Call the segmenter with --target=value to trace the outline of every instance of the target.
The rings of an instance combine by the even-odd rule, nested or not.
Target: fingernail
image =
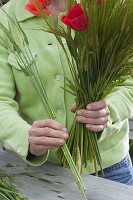
[[[62,131],[67,132],[67,129],[65,128],[63,128]]]
[[[66,142],[63,140],[61,140],[59,141],[60,145],[62,145]]]
[[[76,121],[80,122],[78,121],[80,121],[80,117],[76,117]]]
[[[87,105],[86,109],[87,107],[87,110],[89,110],[91,109],[91,105]]]
[[[68,137],[68,134],[63,134],[65,139],[69,138]]]
[[[86,128],[90,128],[90,125],[88,124],[87,123]]]

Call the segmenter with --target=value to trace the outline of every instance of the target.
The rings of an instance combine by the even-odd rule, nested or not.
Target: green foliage
[[[17,181],[15,177],[14,176],[14,175],[9,174],[2,170],[0,170],[0,199],[3,200],[29,200],[26,198],[22,197],[22,195],[18,192],[20,191],[16,190],[14,186],[13,187],[13,182],[15,182],[16,184]]]
[[[69,81],[69,79],[66,79],[68,88],[70,88],[66,90],[74,94],[76,100],[77,108],[86,108],[87,104],[98,100],[104,98],[112,91],[114,87],[121,85],[128,77],[132,76],[133,64],[133,16],[133,0],[106,0],[101,4],[97,4],[97,1],[94,0],[90,1],[86,0],[82,0],[81,3],[84,11],[87,17],[89,26],[85,31],[78,32],[73,30],[69,28],[65,30],[65,29],[59,33],[60,27],[57,26],[55,30],[52,30],[54,34],[65,38],[67,43],[67,45],[73,61],[69,57],[69,62],[70,70],[74,81]],[[87,161],[89,160],[94,162],[95,169],[96,171],[96,161],[102,170],[102,165],[98,146],[97,135],[101,134],[90,133],[82,127],[84,125],[80,125],[75,124],[76,127],[73,126],[70,131],[69,130],[70,135],[67,141],[68,146],[75,162],[78,166],[79,160],[81,157],[81,163],[86,166]],[[60,158],[63,162],[64,166],[67,165],[64,157],[59,149],[58,154]],[[69,6],[75,4],[75,1],[69,0]],[[60,46],[63,46],[62,42]],[[83,135],[81,139],[82,133]]]

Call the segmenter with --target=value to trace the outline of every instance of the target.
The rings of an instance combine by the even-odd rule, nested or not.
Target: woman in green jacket
[[[66,59],[62,49],[58,47],[55,37],[51,34],[45,33],[41,30],[36,29],[32,30],[31,29],[35,23],[39,23],[40,19],[23,9],[28,0],[12,0],[5,5],[6,12],[12,17],[14,12],[20,25],[27,35],[30,45],[33,54],[37,54],[37,66],[46,88],[50,103],[56,116],[56,121],[47,118],[40,100],[29,80],[24,74],[16,62],[14,55],[5,48],[0,45],[0,140],[4,147],[9,150],[17,153],[22,159],[35,166],[42,164],[47,160],[56,163],[60,164],[55,152],[56,148],[64,144],[68,137],[68,132],[64,124],[70,129],[74,116],[73,112],[77,111],[73,105],[74,99],[70,94],[64,94],[64,90],[62,90],[60,86],[64,86],[64,74],[68,74],[69,70],[65,64]],[[79,110],[76,114],[78,122],[86,124],[86,128],[95,132],[102,131],[102,134],[99,142],[99,146],[105,175],[105,178],[126,184],[133,185],[133,171],[130,158],[128,154],[129,148],[129,138],[128,133],[129,129],[128,124],[128,119],[133,113],[133,81],[130,77],[120,86],[116,88],[103,100],[89,104],[86,109]],[[82,168],[84,173],[94,173],[94,169],[93,164],[88,161],[87,166]],[[3,24],[8,27],[8,21],[1,11],[0,13],[0,19]],[[54,8],[57,12],[60,7],[56,3]],[[63,65],[60,63],[60,56],[63,61]],[[68,119],[66,124],[66,114]]]

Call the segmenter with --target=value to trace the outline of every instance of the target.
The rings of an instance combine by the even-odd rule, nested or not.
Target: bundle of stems
[[[18,65],[24,73],[30,80],[32,84],[40,98],[49,119],[54,119],[56,118],[54,113],[49,103],[49,100],[45,90],[45,88],[40,76],[39,71],[36,65],[36,56],[33,55],[30,49],[29,42],[26,35],[21,27],[17,21],[16,17],[14,16],[13,18],[8,15],[4,9],[2,9],[8,19],[9,23],[9,28],[7,28],[1,23],[0,22],[0,27],[4,34],[4,38],[2,34],[0,36],[0,43],[12,53],[14,54]],[[75,178],[80,190],[81,190],[83,199],[86,200],[85,187],[77,168],[74,162],[67,146],[66,143],[61,147],[64,157],[65,157],[70,168]]]
[[[120,85],[133,74],[133,62],[131,58],[133,57],[133,0],[90,0],[92,1],[84,0],[78,1],[68,0],[67,3],[66,13],[62,13],[62,16],[67,16],[66,22],[63,21],[60,14],[56,23],[51,15],[46,17],[37,7],[40,12],[40,17],[45,21],[41,25],[42,30],[53,33],[61,45],[66,55],[72,78],[66,77],[66,85],[65,90],[75,96],[75,101],[77,109],[86,108],[87,104],[97,101],[104,98],[116,87]],[[75,163],[82,173],[82,166],[86,167],[88,161],[93,162],[97,174],[97,164],[102,171],[102,162],[98,144],[98,140],[101,134],[100,134],[87,130],[84,125],[76,123],[75,119],[69,133],[69,139],[67,140],[67,144]],[[64,166],[69,166],[61,148],[59,149],[57,153]],[[76,4],[81,6],[83,13],[81,13],[81,8],[78,17],[78,11],[74,7]],[[67,45],[67,49],[63,46],[62,37],[65,38]],[[84,30],[77,30],[77,27],[83,29],[84,19],[86,27]],[[33,0],[35,5],[37,6],[37,1]],[[72,28],[74,24],[75,28]],[[63,25],[67,25],[67,27]]]
[[[82,108],[86,108],[87,104],[93,102],[97,101],[106,97],[111,91],[115,87],[122,84],[129,75],[130,75],[133,68],[133,62],[131,59],[133,55],[133,1],[129,0],[107,0],[102,2],[102,4],[98,4],[96,0],[88,1],[83,0],[81,4],[88,21],[88,27],[82,32],[74,31],[74,38],[73,35],[72,29],[68,28],[67,32],[64,33],[67,35],[66,40],[68,45],[69,51],[72,57],[71,68],[72,74],[74,78],[73,82],[68,79],[68,87],[71,93],[75,94],[77,109]],[[83,164],[86,168],[87,161],[94,162],[94,166],[97,175],[97,164],[99,165],[102,171],[102,162],[98,145],[98,139],[99,133],[95,133],[86,129],[84,125],[79,124],[74,121],[74,123],[70,131],[70,135],[67,144],[74,160],[77,165],[80,163],[82,164],[78,167],[82,170]],[[63,155],[61,151],[58,151],[60,159],[63,159],[64,166],[68,165]],[[69,3],[71,4],[73,1],[70,0]],[[81,160],[79,163],[79,157]]]
[[[16,190],[12,183],[13,182],[17,182],[16,177],[15,179],[14,175],[6,173],[5,171],[1,170],[0,171],[0,199],[3,200],[29,200],[26,198],[22,197],[22,196],[18,190]]]

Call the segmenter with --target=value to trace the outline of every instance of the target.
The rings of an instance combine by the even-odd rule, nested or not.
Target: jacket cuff
[[[49,154],[49,149],[45,154],[38,156],[33,155],[29,153],[28,154],[25,161],[30,165],[33,166],[39,166],[46,162],[48,158]]]

